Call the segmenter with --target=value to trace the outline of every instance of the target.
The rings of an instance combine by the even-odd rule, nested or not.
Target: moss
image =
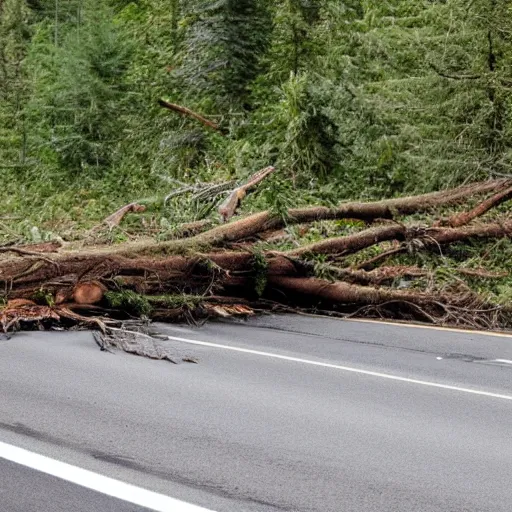
[[[152,306],[147,298],[130,290],[125,290],[117,292],[110,291],[105,294],[105,297],[110,306],[138,316],[149,316],[152,310]]]
[[[150,304],[155,306],[164,307],[172,309],[177,309],[182,308],[193,309],[199,306],[204,299],[202,296],[191,295],[183,294],[173,294],[171,295],[148,296],[147,299]]]

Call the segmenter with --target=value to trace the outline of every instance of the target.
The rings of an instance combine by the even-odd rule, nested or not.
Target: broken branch
[[[487,199],[468,212],[464,212],[456,214],[449,218],[446,222],[446,224],[454,228],[466,225],[476,218],[485,214],[490,210],[511,199],[512,199],[512,186],[502,191]]]
[[[218,210],[224,222],[227,222],[235,214],[236,210],[249,191],[275,171],[274,167],[270,166],[259,171],[253,175],[243,184],[235,188],[229,195],[223,203],[219,206]]]
[[[102,222],[107,225],[111,230],[115,227],[119,226],[125,215],[131,212],[136,213],[144,212],[146,209],[146,207],[137,203],[131,203],[125,206],[124,206],[108,217]]]
[[[224,135],[223,131],[220,126],[216,123],[207,119],[201,115],[193,111],[186,107],[171,103],[162,99],[159,99],[158,102],[160,106],[169,110],[194,119],[206,126]]]

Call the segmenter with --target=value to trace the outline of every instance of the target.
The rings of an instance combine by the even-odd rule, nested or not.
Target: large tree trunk
[[[415,250],[432,251],[457,242],[512,237],[512,221],[508,213],[496,220],[473,224],[469,222],[510,198],[511,181],[495,180],[435,193],[370,203],[347,203],[335,208],[316,207],[290,210],[284,219],[262,212],[206,231],[198,235],[169,242],[132,243],[108,247],[86,247],[79,250],[49,246],[4,247],[0,249],[0,281],[8,302],[1,312],[0,319],[4,329],[10,329],[21,323],[68,322],[86,321],[84,309],[97,314],[124,315],[130,302],[123,302],[123,294],[148,306],[143,312],[160,318],[181,316],[177,312],[193,309],[224,314],[222,300],[236,312],[236,300],[245,305],[241,310],[247,312],[247,303],[270,304],[320,308],[350,314],[358,313],[487,327],[512,326],[511,308],[492,304],[467,290],[451,291],[400,290],[389,286],[396,278],[419,279],[429,273],[423,268],[399,266],[382,268],[369,272],[340,265],[339,257],[357,253],[384,242],[414,246]],[[263,251],[255,245],[257,235],[294,223],[306,223],[345,218],[363,220],[369,224],[388,218],[382,223],[349,235],[331,238],[287,251]],[[494,194],[475,207],[451,217],[450,227],[403,224],[398,222],[400,217],[437,208],[467,203],[472,196]],[[234,251],[222,248],[228,242],[244,242],[243,249]],[[312,259],[320,256],[324,262],[320,267]],[[103,320],[94,317],[94,325],[104,326]],[[401,251],[400,246],[382,254]],[[491,274],[484,269],[476,277]],[[376,258],[372,258],[372,267],[380,263]],[[116,295],[118,304],[112,300],[112,292]]]

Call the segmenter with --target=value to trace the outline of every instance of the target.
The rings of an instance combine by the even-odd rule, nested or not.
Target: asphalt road
[[[214,323],[201,328],[157,326],[176,339],[163,342],[174,350],[198,359],[198,364],[173,364],[117,353],[100,352],[89,333],[27,333],[0,341],[0,443],[4,443],[217,512],[317,512],[509,512],[512,507],[512,337],[467,333],[307,317],[269,317],[245,323]],[[146,509],[3,459],[0,446],[0,510],[5,511],[93,512],[126,511],[141,512]]]

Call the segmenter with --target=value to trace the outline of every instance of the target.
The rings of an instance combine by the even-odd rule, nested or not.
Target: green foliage
[[[266,288],[268,279],[267,277],[268,267],[268,262],[265,256],[262,252],[255,251],[253,255],[253,259],[252,263],[254,274],[254,289],[257,296],[260,297],[262,296]]]
[[[509,95],[499,77],[506,63],[506,52],[500,55],[490,47],[489,40],[504,38],[500,34],[510,33],[510,18],[499,14],[506,2],[501,1],[479,0],[469,3],[456,0],[447,2],[368,2],[362,17],[353,23],[351,33],[337,36],[339,61],[354,97],[349,110],[344,112],[345,122],[343,131],[349,136],[347,145],[351,152],[347,165],[347,178],[355,185],[363,179],[366,187],[391,193],[403,190],[432,189],[462,181],[485,177],[490,170],[508,167],[504,137],[507,132],[502,95]],[[490,59],[496,59],[495,69],[490,69]]]
[[[249,93],[249,86],[260,70],[260,60],[267,47],[269,30],[271,23],[266,0],[193,0],[186,3],[184,23],[187,27],[184,47],[181,54],[182,62],[178,75],[184,80],[189,94],[196,94],[203,98],[206,106],[226,112],[243,104]]]
[[[273,42],[269,57],[271,73],[285,80],[290,72],[296,75],[300,72],[307,69],[313,56],[318,49],[319,40],[314,38],[312,27],[320,21],[321,7],[328,3],[324,0],[280,0],[274,4],[274,23]]]
[[[508,0],[277,0],[130,0],[3,0],[0,19],[0,169],[5,176],[2,197],[5,212],[21,219],[0,230],[2,237],[27,236],[35,225],[44,234],[93,224],[129,201],[149,198],[147,216],[156,225],[175,225],[183,221],[215,216],[214,202],[162,201],[170,190],[194,183],[240,180],[271,164],[279,170],[242,203],[246,211],[268,208],[280,216],[291,206],[313,203],[333,204],[347,197],[369,198],[424,191],[486,177],[491,173],[511,173],[510,66],[512,55],[512,15]],[[195,120],[159,108],[159,97],[181,104],[221,124],[223,134],[206,128]]]
[[[152,305],[166,308],[175,309],[186,308],[184,309],[192,310],[196,308],[204,301],[204,297],[200,296],[184,294],[173,294],[175,295],[170,295],[148,296],[147,299]]]
[[[336,129],[325,114],[318,88],[313,84],[310,76],[306,72],[296,75],[292,73],[289,78],[277,91],[276,102],[261,108],[254,117],[255,129],[253,146],[257,146],[260,152],[265,152],[267,160],[272,163],[297,184],[303,185],[313,178],[327,179],[335,165],[335,146]],[[251,147],[253,154],[258,151]]]
[[[121,290],[123,291],[116,292],[110,291],[106,292],[105,297],[110,306],[136,316],[148,316],[153,308],[147,298],[130,290]]]
[[[42,158],[56,159],[62,167],[72,172],[95,172],[107,168],[112,162],[122,127],[119,110],[122,104],[124,90],[122,82],[128,61],[128,46],[118,33],[107,5],[89,0],[83,4],[79,23],[67,32],[61,45],[52,44],[43,40],[52,33],[48,30],[41,32],[42,44],[36,45],[30,59],[40,80],[38,87],[34,90],[29,115],[34,125],[38,127],[35,151]],[[48,150],[52,150],[55,156],[47,155]]]
[[[2,158],[0,162],[0,168],[5,168],[21,166],[25,165],[26,153],[27,129],[23,110],[23,106],[27,96],[27,78],[24,72],[23,65],[30,39],[30,30],[29,26],[30,12],[24,0],[4,0],[0,5],[0,154]]]
[[[32,297],[35,302],[39,304],[44,305],[51,307],[55,306],[55,299],[51,292],[42,288],[41,289],[34,293],[33,297]]]

